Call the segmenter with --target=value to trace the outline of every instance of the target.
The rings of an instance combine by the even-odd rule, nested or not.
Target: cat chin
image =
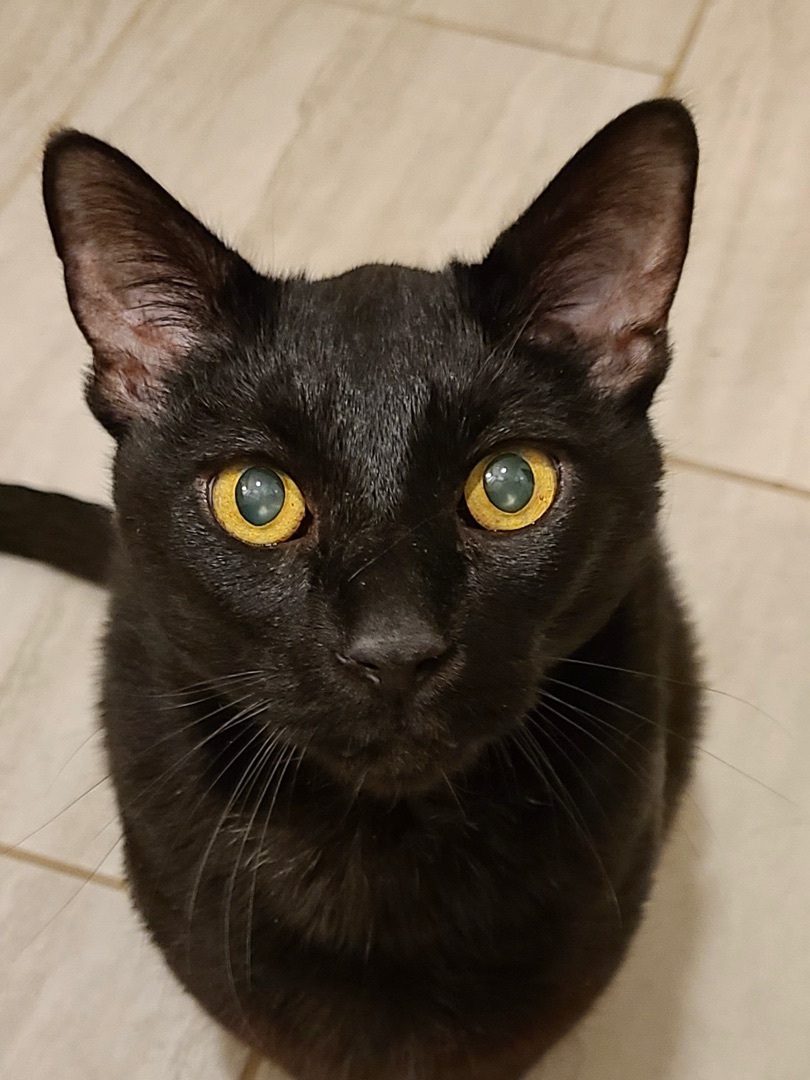
[[[356,793],[361,792],[385,800],[421,795],[443,788],[452,794],[452,781],[476,762],[487,740],[476,740],[462,746],[445,742],[421,743],[403,739],[381,745],[377,744],[349,752],[321,757],[320,763],[340,784]]]

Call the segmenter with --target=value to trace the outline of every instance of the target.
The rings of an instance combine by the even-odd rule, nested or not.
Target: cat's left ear
[[[611,122],[575,155],[523,215],[499,237],[483,263],[468,270],[477,302],[499,338],[549,346],[579,345],[587,358],[589,378],[602,392],[624,400],[632,398],[646,404],[665,373],[668,360],[666,341],[667,320],[687,251],[698,159],[697,137],[689,112],[679,102],[665,99],[638,104]]]
[[[45,205],[56,249],[63,263],[68,298],[77,323],[93,349],[93,367],[87,390],[89,404],[98,418],[115,435],[120,436],[133,421],[154,416],[160,409],[165,381],[197,347],[222,332],[234,299],[249,292],[264,280],[128,157],[99,139],[74,131],[63,131],[51,138],[45,153],[43,179]]]

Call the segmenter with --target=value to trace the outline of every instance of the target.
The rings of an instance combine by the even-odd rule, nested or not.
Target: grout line
[[[664,97],[671,95],[682,68],[702,26],[712,0],[700,0],[694,16],[674,61],[672,65],[663,78],[660,89],[660,96]]]
[[[255,1051],[251,1051],[247,1061],[240,1075],[239,1080],[255,1080],[262,1065],[264,1060],[260,1054]]]
[[[469,25],[459,21],[438,18],[434,16],[410,13],[406,10],[386,10],[364,5],[361,0],[320,0],[330,6],[365,14],[372,14],[433,29],[450,31],[493,42],[557,55],[568,59],[588,62],[602,66],[617,68],[652,77],[666,77],[666,73],[659,69],[628,61],[607,58],[598,53],[575,49],[567,46],[494,29],[485,29]]]
[[[665,455],[665,462],[668,468],[698,472],[715,478],[742,483],[806,500],[810,500],[810,490],[785,482],[752,475],[729,468],[699,462],[677,456]]]
[[[86,883],[92,883],[117,890],[122,891],[126,888],[123,880],[107,874],[89,871],[84,868],[56,859],[13,847],[0,842],[0,857],[6,857],[24,863],[80,879]]]

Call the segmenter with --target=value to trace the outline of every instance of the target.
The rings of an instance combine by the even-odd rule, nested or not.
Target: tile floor
[[[476,254],[595,128],[631,102],[662,92],[679,93],[695,108],[705,150],[694,241],[674,320],[677,361],[657,407],[672,466],[666,524],[676,564],[699,619],[714,695],[696,780],[664,862],[645,926],[620,977],[593,1014],[534,1076],[542,1080],[806,1080],[810,1066],[810,732],[806,704],[810,696],[810,424],[810,236],[805,225],[810,211],[810,6],[803,0],[361,0],[356,3],[206,0],[6,0],[0,9],[0,476],[104,499],[110,446],[81,403],[83,344],[70,319],[38,196],[38,160],[44,133],[59,122],[81,126],[116,142],[265,266],[328,271],[377,257],[433,265],[452,252]],[[33,565],[3,557],[0,579],[0,1077],[96,1080],[279,1079],[211,1025],[174,986],[131,915],[122,887],[114,811],[93,722],[95,647],[104,601],[96,591]]]

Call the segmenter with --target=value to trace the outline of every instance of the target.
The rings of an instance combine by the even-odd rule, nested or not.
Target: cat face
[[[696,161],[694,134],[686,112],[672,101],[637,106],[594,138],[477,266],[452,265],[440,273],[369,265],[325,281],[272,280],[255,273],[119,152],[76,132],[55,137],[45,161],[46,204],[76,318],[94,349],[89,404],[118,440],[114,482],[124,578],[137,586],[145,636],[161,669],[172,671],[178,685],[254,671],[255,720],[267,735],[295,745],[342,783],[382,795],[424,790],[473,765],[485,746],[516,726],[532,706],[545,668],[589,638],[627,593],[654,528],[660,461],[645,410],[667,366],[666,319],[686,249]]]

